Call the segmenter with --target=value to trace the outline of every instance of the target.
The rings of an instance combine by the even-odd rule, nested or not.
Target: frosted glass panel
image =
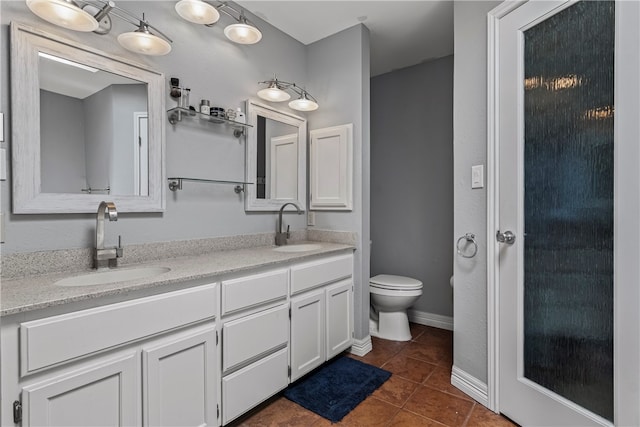
[[[525,377],[607,419],[613,420],[613,259],[614,25],[614,2],[585,1],[573,5],[525,32],[524,60],[525,70],[524,222],[525,226],[524,261],[524,373]]]

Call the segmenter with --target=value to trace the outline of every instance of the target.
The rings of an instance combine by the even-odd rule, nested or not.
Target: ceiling
[[[362,22],[370,31],[370,52],[371,77],[402,68],[453,54],[453,1],[447,0],[382,1],[376,0],[343,1],[329,0],[295,0],[283,1],[261,0],[238,0],[238,4],[304,44],[307,45]]]

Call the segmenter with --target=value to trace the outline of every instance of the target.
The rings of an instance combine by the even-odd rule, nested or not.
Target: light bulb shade
[[[212,24],[218,21],[220,17],[218,10],[212,5],[200,0],[180,0],[175,6],[177,13],[184,19],[193,23],[207,25]]]
[[[292,101],[288,104],[290,108],[299,111],[313,111],[318,109],[318,104],[312,100],[308,99],[305,94],[300,98]]]
[[[257,95],[261,98],[268,101],[275,102],[283,102],[288,100],[292,97],[288,93],[280,89],[274,83],[267,88],[258,91]]]
[[[26,2],[28,7],[34,14],[47,21],[56,25],[72,30],[86,32],[91,32],[99,28],[99,23],[92,15],[78,7],[76,3],[72,1],[58,0],[27,0]]]
[[[142,31],[135,31],[120,34],[117,38],[118,42],[125,48],[130,51],[146,55],[159,56],[168,54],[171,50],[171,45],[165,40],[148,32]]]
[[[255,27],[247,23],[236,23],[228,26],[224,29],[224,33],[227,38],[232,41],[236,43],[243,44],[254,44],[260,41],[262,37],[262,33]]]

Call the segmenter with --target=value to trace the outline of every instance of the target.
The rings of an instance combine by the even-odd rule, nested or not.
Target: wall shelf
[[[172,191],[182,190],[183,181],[202,183],[217,184],[228,184],[235,185],[234,190],[238,194],[245,191],[245,185],[250,185],[254,183],[238,181],[223,180],[205,179],[198,178],[178,177],[168,177],[169,185],[169,189]]]
[[[192,110],[178,107],[167,110],[169,122],[174,126],[183,121],[189,121],[193,123],[210,123],[232,127],[234,136],[238,138],[245,133],[245,129],[253,126],[248,124],[222,118],[215,117]]]

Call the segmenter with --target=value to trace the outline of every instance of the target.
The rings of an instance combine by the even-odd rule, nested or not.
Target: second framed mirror
[[[288,112],[280,111],[270,106],[248,99],[246,107],[248,124],[253,125],[248,130],[246,156],[246,181],[255,184],[247,186],[245,205],[245,211],[277,211],[285,203],[294,201],[302,210],[306,210],[306,162],[307,124],[306,119]]]

